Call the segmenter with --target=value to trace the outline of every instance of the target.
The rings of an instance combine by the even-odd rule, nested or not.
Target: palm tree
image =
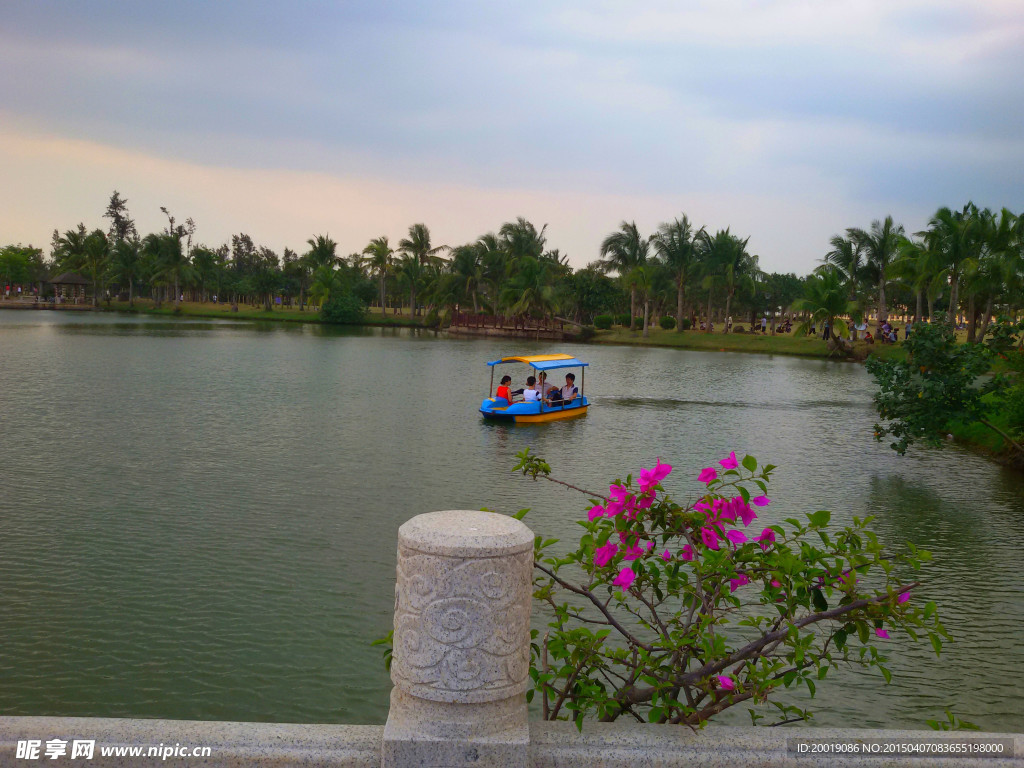
[[[88,235],[84,243],[84,248],[78,263],[78,269],[85,272],[91,279],[93,287],[93,307],[99,307],[99,295],[101,283],[110,261],[111,249],[106,234],[101,229],[96,229]]]
[[[342,289],[341,281],[337,271],[330,264],[324,264],[314,269],[310,291],[310,303],[321,308],[329,301],[331,297]]]
[[[803,298],[797,299],[792,306],[794,311],[808,313],[808,319],[801,322],[793,332],[798,335],[807,335],[811,319],[820,325],[825,321],[833,331],[829,343],[830,348],[834,351],[849,352],[850,348],[844,338],[848,333],[848,328],[841,316],[851,312],[857,305],[849,300],[847,289],[838,273],[833,271],[808,276],[805,282],[805,292]]]
[[[304,257],[309,265],[310,269],[314,271],[324,266],[328,266],[335,267],[339,262],[339,258],[336,253],[337,244],[327,235],[316,235],[315,237],[307,240],[310,250],[306,253]]]
[[[149,263],[154,280],[165,285],[173,285],[174,290],[173,299],[177,305],[180,295],[180,285],[190,265],[183,253],[181,239],[177,234],[159,233],[151,233],[142,241],[142,253]]]
[[[720,286],[725,288],[726,298],[725,316],[730,317],[732,299],[738,287],[749,284],[760,272],[757,265],[757,257],[747,253],[746,248],[749,238],[741,239],[727,229],[718,231],[712,238],[705,232],[701,238],[703,261],[705,268],[704,287],[709,290],[708,307],[708,320],[706,331],[710,333],[711,303],[713,288]],[[728,332],[727,323],[722,332]]]
[[[417,313],[416,301],[417,291],[424,283],[427,271],[416,256],[407,255],[399,262],[397,273],[400,284],[408,289],[410,297],[410,316],[415,317]]]
[[[646,263],[649,249],[649,240],[641,236],[635,223],[622,221],[620,230],[607,236],[601,244],[600,251],[602,258],[600,264],[603,272],[617,272],[624,283],[629,283],[632,270]],[[635,329],[637,294],[636,284],[631,284],[630,289],[630,331]]]
[[[135,281],[141,278],[143,273],[143,262],[141,258],[141,243],[137,236],[133,236],[128,239],[119,240],[114,247],[110,267],[110,273],[111,279],[123,286],[126,282],[129,289],[129,307],[134,308],[134,287]]]
[[[391,268],[394,250],[390,247],[386,236],[381,236],[372,240],[363,250],[363,254],[367,254],[366,264],[377,274],[380,285],[380,303],[382,315],[386,314],[386,280]]]
[[[414,258],[424,267],[431,263],[439,262],[438,254],[448,249],[445,245],[432,247],[429,229],[425,224],[417,223],[409,227],[409,237],[399,241],[399,251]]]
[[[467,295],[472,298],[474,314],[479,314],[479,304],[478,295],[481,289],[485,287],[486,283],[482,261],[482,250],[477,242],[457,247],[452,250],[452,257],[450,265],[452,275],[455,277],[460,297]]]
[[[657,253],[671,273],[676,283],[677,294],[676,299],[676,332],[683,332],[683,304],[687,281],[694,273],[700,262],[700,252],[699,243],[704,227],[694,233],[692,225],[685,214],[680,218],[675,219],[671,224],[662,223],[652,239]]]
[[[959,287],[964,271],[969,265],[970,260],[976,258],[980,245],[978,212],[976,206],[970,202],[960,211],[953,211],[947,207],[940,208],[930,220],[928,230],[923,234],[934,261],[936,279],[950,285],[950,295],[948,316],[951,326],[955,328],[959,306]]]
[[[878,322],[882,324],[887,318],[887,310],[885,294],[885,286],[888,278],[887,273],[888,267],[898,254],[899,237],[905,233],[902,225],[895,225],[890,214],[883,222],[876,220],[872,222],[870,232],[855,227],[847,230],[851,240],[861,249],[866,261],[877,281],[878,291]]]

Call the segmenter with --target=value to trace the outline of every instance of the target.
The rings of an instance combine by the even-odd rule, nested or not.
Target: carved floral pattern
[[[528,683],[532,550],[504,557],[468,559],[427,554],[400,546],[396,592],[394,650],[391,673],[394,683],[416,697],[449,702],[482,702],[502,699],[525,691]]]

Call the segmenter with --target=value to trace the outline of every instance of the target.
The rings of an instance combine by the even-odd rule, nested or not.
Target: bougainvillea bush
[[[841,664],[873,668],[889,683],[886,654],[901,642],[927,636],[938,654],[946,634],[933,606],[912,597],[919,582],[908,578],[930,555],[909,545],[899,553],[884,547],[870,527],[873,518],[853,518],[853,525],[832,529],[828,510],[766,524],[758,516],[772,503],[767,490],[774,467],[731,453],[693,478],[697,496],[684,504],[673,500],[660,485],[673,469],[660,461],[610,485],[606,493],[594,493],[551,477],[551,466],[527,449],[518,455],[517,471],[573,488],[590,498],[578,545],[566,554],[555,555],[557,540],[537,536],[535,594],[550,616],[546,631],[533,633],[531,674],[544,719],[572,719],[581,727],[586,718],[610,721],[621,717],[698,727],[720,712],[737,704],[774,704],[776,715],[765,718],[765,707],[750,708],[753,721],[787,722],[809,718],[810,712],[772,699],[782,689],[802,685],[814,696],[816,685]]]

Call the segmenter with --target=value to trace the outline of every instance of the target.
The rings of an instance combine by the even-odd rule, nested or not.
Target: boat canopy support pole
[[[494,374],[494,370],[495,366],[490,366],[491,372],[490,382],[489,397],[493,397],[494,393],[493,382]]]

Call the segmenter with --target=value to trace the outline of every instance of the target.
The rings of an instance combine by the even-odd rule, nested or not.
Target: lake
[[[872,379],[860,365],[794,358],[587,345],[559,345],[591,363],[585,387],[593,406],[586,418],[529,427],[484,423],[476,409],[490,382],[485,362],[507,354],[553,351],[552,345],[505,340],[451,340],[425,332],[166,319],[129,315],[0,310],[0,714],[152,717],[249,721],[383,723],[391,684],[372,641],[390,629],[397,527],[415,514],[444,509],[533,510],[525,521],[540,534],[571,537],[587,505],[583,496],[511,474],[515,453],[528,446],[551,462],[556,477],[596,489],[661,457],[676,467],[663,485],[683,499],[698,491],[697,472],[733,450],[776,464],[767,521],[830,508],[835,525],[872,513],[881,539],[895,545],[909,540],[934,552],[919,593],[935,602],[953,638],[936,660],[930,646],[893,633],[891,686],[876,673],[850,669],[818,686],[815,725],[920,728],[947,708],[990,731],[1024,732],[1024,642],[1024,557],[1016,535],[1024,528],[1024,478],[952,445],[898,455],[873,439]],[[750,722],[742,705],[723,722]]]

